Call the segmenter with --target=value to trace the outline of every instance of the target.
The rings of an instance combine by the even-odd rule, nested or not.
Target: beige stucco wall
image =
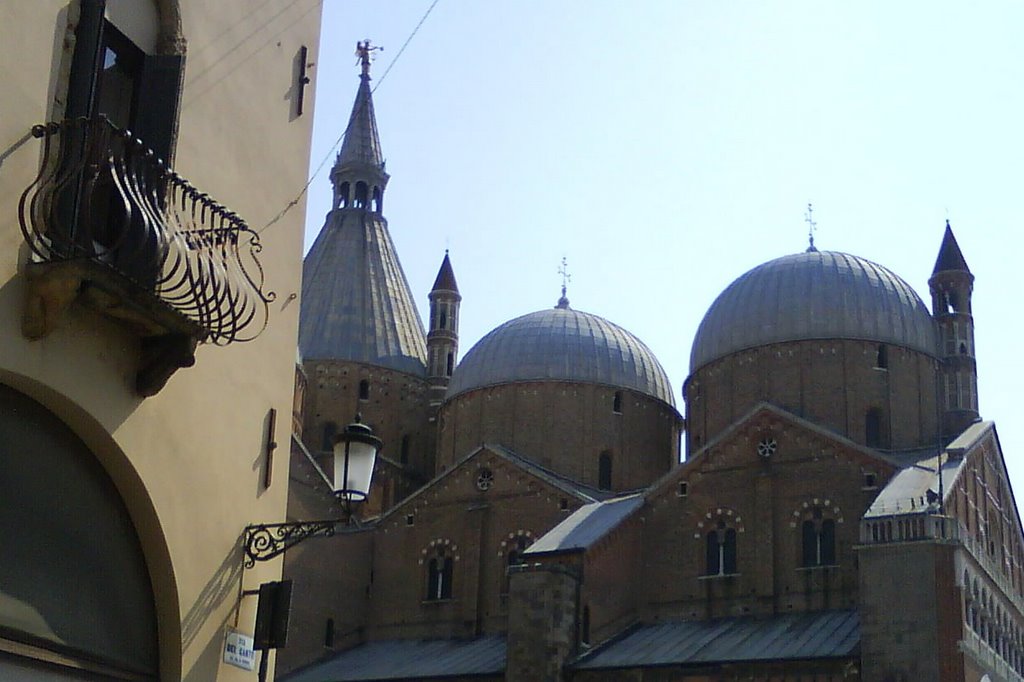
[[[240,598],[240,591],[280,577],[280,559],[243,572],[239,541],[246,523],[284,520],[286,502],[288,425],[293,389],[304,201],[262,234],[262,259],[268,289],[277,292],[266,331],[254,342],[223,347],[200,346],[194,367],[178,371],[158,395],[142,400],[131,391],[138,354],[138,339],[116,323],[76,305],[48,338],[30,343],[20,333],[26,250],[18,227],[17,201],[38,170],[41,143],[26,137],[31,126],[59,114],[61,86],[69,6],[60,0],[40,0],[0,5],[0,82],[5,87],[0,113],[0,380],[24,391],[64,418],[94,451],[120,489],[137,526],[153,580],[158,612],[162,677],[169,679],[244,681],[252,675],[221,663],[225,627],[232,625],[252,634],[256,598]],[[303,188],[307,171],[314,87],[307,87],[304,116],[293,117],[294,59],[302,44],[317,54],[321,5],[315,0],[277,1],[255,4],[242,0],[184,1],[180,9],[182,32],[188,46],[175,169],[259,230]],[[271,488],[262,490],[267,412],[278,410],[277,452]]]

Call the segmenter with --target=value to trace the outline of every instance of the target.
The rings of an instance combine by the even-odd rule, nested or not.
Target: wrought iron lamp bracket
[[[283,523],[250,525],[245,528],[243,549],[245,554],[245,568],[253,568],[257,561],[267,561],[281,554],[290,548],[309,537],[327,537],[335,535],[337,526],[344,524],[346,520],[323,520]]]

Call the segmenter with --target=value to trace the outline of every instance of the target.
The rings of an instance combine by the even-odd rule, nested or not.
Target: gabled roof
[[[943,239],[937,259],[933,270],[933,274],[945,271],[957,271],[970,272],[950,225],[948,220],[947,220]]]
[[[637,627],[605,645],[580,657],[570,668],[587,670],[771,660],[776,661],[844,658],[857,655],[860,641],[859,617],[856,611],[828,611],[812,613],[789,613],[768,618],[743,617],[706,621],[677,621]]]
[[[561,552],[585,550],[604,537],[638,509],[643,506],[644,498],[640,493],[627,496],[586,504],[541,537],[525,551],[524,555],[534,555]]]
[[[482,675],[497,675],[504,671],[506,663],[506,644],[504,635],[491,635],[469,640],[388,640],[372,641],[348,650],[280,678],[288,682],[332,682],[386,680],[421,680]]]

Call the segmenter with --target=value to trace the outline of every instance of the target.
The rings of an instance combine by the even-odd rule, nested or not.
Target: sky
[[[486,332],[514,317],[555,305],[560,292],[559,261],[567,258],[571,307],[600,315],[636,334],[667,369],[679,409],[694,334],[707,308],[730,282],[758,264],[808,247],[807,203],[812,202],[818,248],[852,253],[882,264],[904,278],[930,306],[927,284],[948,218],[975,278],[974,302],[981,416],[995,420],[1015,490],[1024,496],[1024,430],[1013,409],[1022,384],[1015,339],[1020,331],[1018,262],[1024,243],[1018,217],[1024,159],[1023,3],[752,1],[689,1],[521,0],[517,2],[439,0],[401,54],[400,50],[435,0],[323,0],[322,46],[312,73],[316,94],[311,174],[328,158],[309,186],[306,249],[322,226],[332,198],[328,173],[359,82],[354,45],[364,37],[383,47],[373,67],[376,115],[390,179],[383,210],[422,317],[427,311],[427,295],[447,247],[461,290],[460,357]]]

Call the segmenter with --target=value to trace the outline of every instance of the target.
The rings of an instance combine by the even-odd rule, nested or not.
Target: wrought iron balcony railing
[[[32,254],[28,279],[49,279],[51,286],[30,287],[22,330],[30,339],[48,335],[68,301],[90,290],[106,313],[132,321],[146,339],[173,337],[191,339],[191,347],[177,366],[191,365],[191,352],[199,341],[220,345],[253,339],[263,331],[275,293],[264,291],[264,273],[258,258],[262,248],[258,234],[239,217],[173,171],[140,140],[103,118],[81,118],[33,127],[32,134],[43,141],[43,160],[39,174],[24,192],[19,203],[19,223]],[[62,288],[72,292],[54,302],[51,291]],[[53,287],[54,280],[72,283]]]

